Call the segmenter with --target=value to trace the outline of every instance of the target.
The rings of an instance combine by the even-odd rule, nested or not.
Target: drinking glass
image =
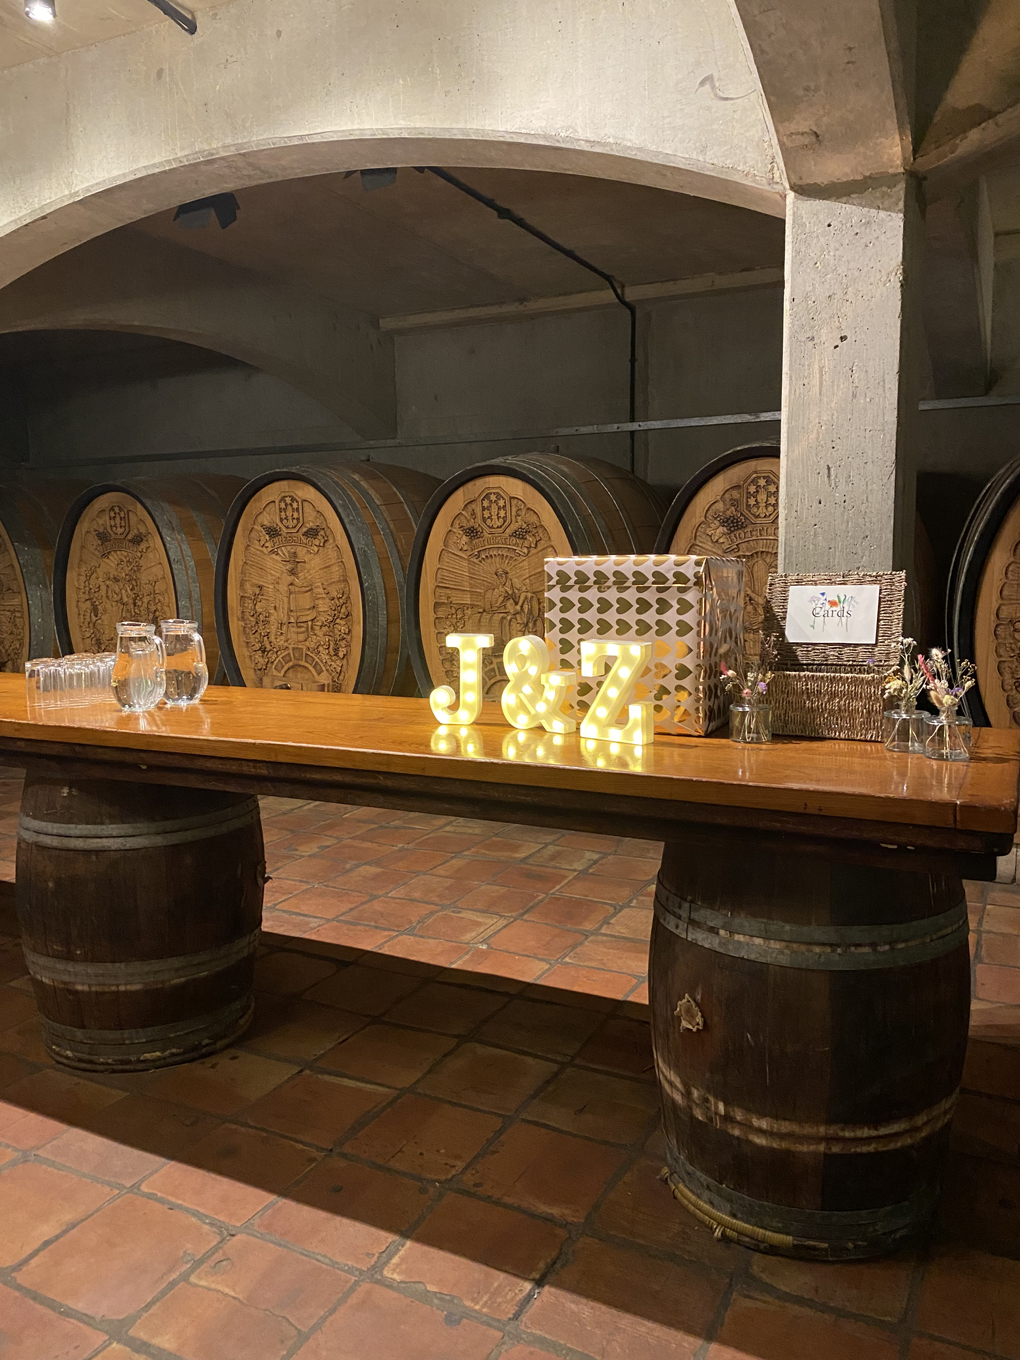
[[[178,619],[161,620],[160,628],[166,655],[166,674],[165,701],[168,705],[183,707],[198,702],[202,697],[208,684],[208,672],[204,643],[195,621]]]
[[[99,677],[98,679],[99,693],[98,697],[100,702],[114,702],[112,687],[112,673],[116,658],[116,653],[106,653],[97,655]]]
[[[86,657],[74,654],[62,659],[65,686],[64,703],[68,706],[78,707],[87,705],[91,700],[88,690],[89,674]]]
[[[117,624],[118,639],[116,657],[112,672],[111,682],[115,698],[122,708],[130,712],[142,712],[155,707],[163,697],[166,685],[165,654],[162,640],[155,636],[155,625],[136,621],[127,621]]]
[[[33,710],[48,709],[56,707],[55,681],[60,663],[52,658],[40,658],[25,662],[26,695],[29,708]]]

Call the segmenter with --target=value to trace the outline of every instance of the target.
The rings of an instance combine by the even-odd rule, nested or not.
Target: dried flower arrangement
[[[940,714],[951,717],[968,690],[976,683],[976,672],[974,664],[968,660],[961,659],[952,664],[947,650],[931,648],[927,660],[919,655],[916,661],[925,678],[925,687],[932,702]]]
[[[777,662],[778,642],[776,635],[762,631],[757,656],[746,655],[739,669],[723,668],[721,674],[727,688],[734,696],[734,701],[754,707],[766,703],[769,684],[773,678]]]
[[[921,667],[921,657],[919,651],[914,658],[911,650],[917,646],[914,638],[900,637],[898,645],[899,650],[897,663],[884,678],[882,691],[883,697],[894,701],[899,709],[909,711],[915,707],[917,698],[927,682],[925,674]]]

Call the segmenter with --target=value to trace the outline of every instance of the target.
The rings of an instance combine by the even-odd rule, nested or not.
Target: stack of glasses
[[[111,684],[115,653],[101,654],[74,654],[60,658],[40,658],[25,663],[26,689],[29,708],[48,710],[115,702]]]

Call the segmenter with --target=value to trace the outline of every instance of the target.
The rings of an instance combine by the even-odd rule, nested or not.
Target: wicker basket
[[[778,734],[874,741],[883,741],[884,699],[882,693],[884,677],[896,663],[902,629],[906,578],[903,572],[883,573],[848,572],[844,573],[772,575],[769,579],[764,629],[779,635],[778,667],[769,687],[773,731]],[[785,640],[785,623],[790,585],[876,584],[880,587],[877,640],[870,644],[792,644]]]
[[[768,698],[772,706],[772,726],[775,734],[877,741],[883,740],[884,702],[882,692],[883,675],[871,673],[784,671],[775,674],[769,686]]]

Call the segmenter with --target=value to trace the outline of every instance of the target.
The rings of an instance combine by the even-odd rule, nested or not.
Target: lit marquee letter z
[[[652,701],[632,702],[635,686],[651,662],[652,644],[614,641],[581,641],[581,674],[586,677],[596,677],[604,674],[607,661],[615,659],[611,669],[592,700],[586,716],[581,724],[580,733],[583,738],[604,740],[639,746],[649,744],[654,740],[654,707]]]

